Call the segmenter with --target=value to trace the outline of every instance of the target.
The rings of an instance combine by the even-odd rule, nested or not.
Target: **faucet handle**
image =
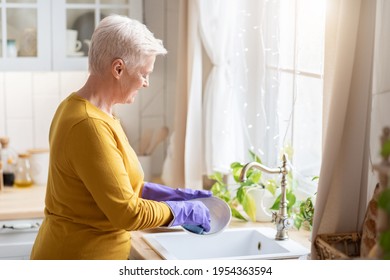
[[[278,217],[277,212],[273,211],[272,211],[272,223],[276,223],[277,219],[277,215]]]
[[[291,218],[286,218],[284,219],[283,220],[283,227],[286,229],[290,229],[292,227],[293,223],[293,219]]]

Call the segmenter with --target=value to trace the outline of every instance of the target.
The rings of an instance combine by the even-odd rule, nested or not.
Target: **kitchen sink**
[[[181,231],[177,232],[152,233],[144,234],[142,238],[150,245],[152,249],[164,259],[171,260],[177,259],[181,260],[198,259],[284,259],[297,258],[309,254],[309,249],[290,239],[286,240],[275,240],[276,229],[264,227],[254,228],[230,228],[216,235],[197,235]]]

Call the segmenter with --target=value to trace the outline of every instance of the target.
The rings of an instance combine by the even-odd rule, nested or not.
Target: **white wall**
[[[0,72],[0,136],[6,135],[10,137],[10,143],[19,153],[31,148],[47,148],[50,123],[54,113],[60,101],[83,85],[88,75],[87,71],[71,71],[69,72]],[[161,1],[145,0],[144,15],[146,24],[156,37],[163,40],[165,46],[168,50],[168,55],[157,59],[154,71],[150,78],[150,88],[140,91],[135,104],[116,106],[115,112],[119,117],[130,142],[134,149],[138,149],[139,137],[145,129],[156,129],[164,125],[172,129],[174,114],[174,99],[176,78],[176,51],[178,20],[178,0],[167,0]],[[153,173],[156,175],[160,174],[165,155],[167,143],[160,145],[153,155]]]
[[[148,0],[144,0],[144,22],[154,34],[156,38],[163,40],[164,45],[169,52],[165,57],[158,57],[156,61],[154,70],[150,78],[150,85],[148,89],[144,89],[139,92],[136,102],[130,106],[126,105],[121,105],[116,107],[116,112],[119,116],[126,133],[135,150],[138,150],[139,139],[145,130],[150,129],[156,130],[162,126],[168,126],[171,134],[173,128],[174,114],[174,97],[176,89],[177,48],[178,18],[178,4],[179,0],[166,0],[162,1]],[[168,141],[166,141],[156,149],[152,156],[152,168],[153,174],[158,175],[161,173],[162,165],[166,155],[166,150]]]
[[[58,105],[65,97],[82,86],[87,76],[87,72],[6,72],[0,73],[0,136],[6,135],[10,137],[10,145],[19,152],[32,148],[48,148],[48,133],[51,120]]]

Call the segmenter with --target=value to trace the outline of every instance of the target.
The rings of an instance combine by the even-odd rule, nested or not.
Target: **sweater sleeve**
[[[90,193],[97,205],[108,219],[112,223],[114,227],[127,230],[136,230],[161,226],[169,224],[173,217],[169,208],[165,203],[142,199],[134,191],[131,180],[125,165],[125,153],[118,148],[118,141],[115,134],[109,125],[103,121],[95,119],[86,119],[74,126],[68,136],[65,153],[66,152],[69,164]]]

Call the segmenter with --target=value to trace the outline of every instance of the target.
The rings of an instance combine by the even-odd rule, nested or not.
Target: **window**
[[[262,7],[241,7],[237,30],[239,41],[237,45],[237,56],[246,55],[246,82],[242,82],[246,97],[244,103],[246,127],[250,146],[262,159],[267,166],[280,166],[280,153],[287,146],[292,155],[290,159],[292,171],[297,188],[307,195],[315,192],[315,183],[312,178],[319,175],[321,159],[323,64],[324,43],[325,1],[295,0],[286,1],[278,0],[267,0]],[[260,8],[261,19],[257,13],[251,14],[251,8]]]

